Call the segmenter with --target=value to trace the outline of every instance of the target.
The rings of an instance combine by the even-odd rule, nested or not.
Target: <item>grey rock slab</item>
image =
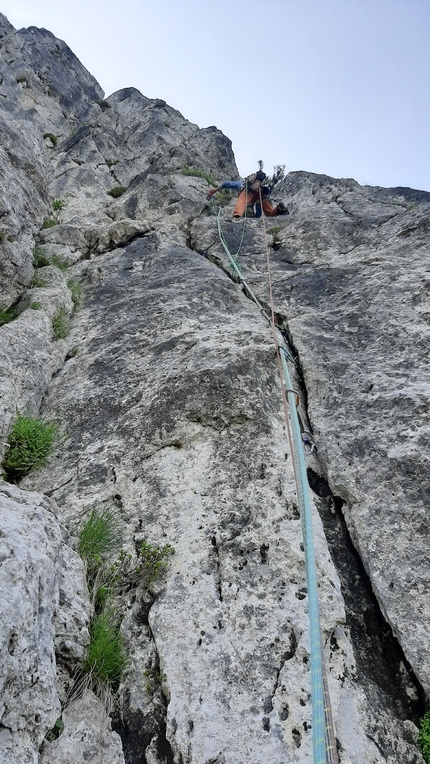
[[[52,742],[45,742],[38,764],[86,764],[90,761],[94,764],[124,764],[124,757],[121,742],[119,735],[111,730],[111,722],[103,704],[89,689],[80,699],[76,700],[65,709],[62,715],[64,727],[60,737]]]
[[[2,481],[0,485],[0,500],[1,552],[0,581],[2,594],[0,628],[1,658],[0,676],[1,692],[0,715],[0,760],[12,764],[38,761],[38,752],[45,735],[53,726],[61,711],[56,672],[55,640],[55,618],[68,625],[69,631],[67,638],[71,653],[76,657],[83,652],[72,647],[72,643],[81,644],[87,632],[88,604],[83,597],[77,598],[76,581],[83,581],[83,564],[76,554],[63,543],[64,531],[57,522],[55,503],[38,494],[26,492]]]
[[[304,173],[290,173],[278,191],[292,212],[279,233],[281,248],[270,251],[275,311],[283,317],[300,360],[307,396],[308,412],[318,448],[321,470],[328,479],[332,492],[344,501],[343,509],[351,536],[361,556],[381,606],[408,659],[427,694],[430,688],[430,656],[424,646],[429,642],[430,614],[427,587],[429,569],[427,519],[429,461],[428,457],[430,377],[428,363],[429,330],[428,321],[429,246],[426,234],[430,210],[430,194],[409,189],[380,189],[361,187],[357,183]],[[268,302],[265,256],[261,241],[262,221],[249,224],[241,257],[243,275],[263,302]],[[193,226],[193,247],[206,249],[216,226],[210,218]],[[232,250],[238,237],[225,224]]]
[[[51,459],[44,470],[23,480],[23,485],[54,492],[67,522],[73,527],[95,506],[111,509],[120,519],[125,548],[132,551],[145,539],[158,544],[170,543],[176,548],[166,578],[153,587],[155,602],[149,612],[149,632],[143,642],[132,634],[147,623],[139,608],[126,612],[122,628],[132,647],[133,665],[121,684],[126,703],[123,735],[152,754],[158,733],[153,728],[153,710],[142,677],[155,647],[167,705],[166,738],[175,758],[199,763],[218,756],[232,762],[280,760],[308,761],[311,746],[310,723],[306,581],[300,526],[282,416],[275,357],[269,329],[257,309],[226,274],[199,255],[172,240],[165,229],[163,236],[153,233],[85,264],[89,284],[71,336],[81,349],[52,381],[43,414],[60,418],[70,435],[59,458]],[[344,611],[338,578],[330,559],[318,515],[314,513],[324,641],[333,689],[336,730],[344,751],[343,762],[396,762],[395,755],[414,757],[414,747],[404,739],[401,724],[389,719],[394,731],[378,748],[375,741],[390,714],[381,704],[374,732],[370,724],[373,714],[354,676],[354,659],[348,636],[342,629]],[[358,731],[351,743],[344,707]]]
[[[53,341],[51,320],[44,310],[27,309],[15,320],[0,327],[0,378],[1,382],[0,405],[1,438],[0,452],[3,457],[5,446],[5,440],[17,410],[21,413],[30,416],[36,416],[50,378],[62,366],[66,352],[66,345],[64,340]],[[50,312],[55,304],[55,289],[47,293],[50,299],[54,296],[54,302],[49,304]],[[70,301],[70,292],[66,297]],[[60,298],[59,304],[64,305]]]

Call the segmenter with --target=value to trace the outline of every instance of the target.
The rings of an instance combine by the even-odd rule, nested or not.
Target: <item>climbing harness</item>
[[[237,258],[242,246],[245,233],[246,217],[244,221],[241,239],[237,253],[233,256],[230,252],[221,224],[220,211],[216,212],[214,201],[210,199],[216,213],[219,238],[233,269],[244,288],[271,326],[277,355],[287,432],[292,458],[305,552],[308,598],[310,641],[310,660],[312,717],[313,764],[338,764],[337,750],[327,681],[323,664],[321,638],[316,561],[314,545],[310,496],[305,460],[305,446],[309,454],[315,450],[315,445],[308,432],[302,431],[298,414],[299,396],[293,385],[287,362],[296,363],[284,343],[284,339],[275,321],[270,264],[265,218],[262,216],[266,252],[269,292],[270,313],[265,309],[243,277],[237,262]],[[260,204],[262,204],[261,189],[259,189]]]

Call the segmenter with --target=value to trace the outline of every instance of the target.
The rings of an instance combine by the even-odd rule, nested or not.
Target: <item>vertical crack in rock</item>
[[[327,482],[309,466],[307,471],[310,487],[319,498],[318,507],[331,555],[340,578],[345,602],[347,623],[353,642],[358,671],[365,678],[369,692],[371,683],[377,684],[384,693],[393,713],[404,719],[411,718],[416,721],[423,711],[423,694],[419,684],[388,624],[384,618],[360,558],[351,540],[342,511],[343,500],[333,495]],[[334,639],[331,650],[338,649]]]
[[[377,711],[381,696],[376,688],[382,690],[388,714],[403,720],[412,719],[416,724],[424,712],[424,693],[389,625],[383,615],[360,557],[351,539],[342,510],[343,500],[333,495],[326,479],[309,466],[307,472],[310,487],[319,499],[317,506],[323,525],[330,553],[340,578],[346,613],[346,621],[352,639],[358,672],[370,704]],[[286,317],[275,313],[275,320],[295,360],[295,373],[301,396],[301,408],[305,416],[307,429],[312,432],[308,417],[308,395],[300,360],[291,335]],[[236,283],[241,283],[224,265],[218,257],[203,252],[205,257],[218,267]],[[382,755],[386,754],[384,742],[378,739],[380,734],[376,726],[367,733],[380,750]],[[272,697],[267,701],[267,713],[273,706],[272,700],[278,688],[279,678],[285,659],[278,672]],[[296,747],[301,745],[301,733],[293,729],[293,736]],[[339,649],[333,634],[330,647],[332,653]],[[243,293],[252,301],[252,297],[241,284]],[[318,457],[314,457],[314,464],[318,464],[322,473],[324,468],[319,464]],[[267,550],[260,550],[262,562]],[[265,717],[262,724],[267,723],[269,719]]]
[[[147,663],[148,667],[145,673],[147,701],[144,708],[135,702],[128,687],[124,691],[121,701],[121,707],[114,712],[112,722],[112,729],[120,735],[122,742],[125,764],[145,764],[149,760],[162,764],[173,764],[174,760],[172,749],[166,735],[166,721],[168,701],[163,691],[159,657],[156,643],[149,624],[149,612],[154,602],[152,598],[142,598],[133,613],[134,626],[147,636],[150,645],[147,649],[148,654],[152,652]]]

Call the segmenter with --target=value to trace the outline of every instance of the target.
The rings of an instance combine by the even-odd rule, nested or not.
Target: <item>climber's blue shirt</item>
[[[241,189],[245,186],[244,185],[243,181],[226,181],[222,183],[221,187],[224,189],[230,189],[238,191],[243,190]]]

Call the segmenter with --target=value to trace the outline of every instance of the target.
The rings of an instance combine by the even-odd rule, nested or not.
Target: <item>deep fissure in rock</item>
[[[333,495],[327,481],[312,469],[308,468],[308,479],[310,487],[320,499],[318,507],[330,553],[340,578],[345,605],[347,625],[350,631],[361,682],[368,696],[375,695],[374,701],[378,702],[375,692],[375,685],[381,689],[385,695],[387,710],[400,719],[412,719],[416,724],[424,712],[424,693],[389,625],[383,615],[360,557],[352,542],[342,510],[343,500]],[[295,360],[295,368],[308,427],[308,396],[300,360],[291,335],[286,317],[275,313],[275,320]],[[203,254],[236,283],[242,283],[226,270],[221,260],[214,256]],[[253,302],[252,298],[242,284],[244,294]]]
[[[350,631],[359,675],[367,686],[370,681],[377,684],[387,697],[387,705],[392,705],[392,712],[403,719],[411,718],[416,722],[423,712],[423,692],[388,624],[385,620],[360,557],[351,540],[342,511],[343,500],[333,495],[327,481],[308,466],[307,473],[310,487],[319,498],[318,507],[329,549],[340,579],[345,604],[347,625]],[[412,684],[416,691],[416,698],[411,697],[406,690]]]

